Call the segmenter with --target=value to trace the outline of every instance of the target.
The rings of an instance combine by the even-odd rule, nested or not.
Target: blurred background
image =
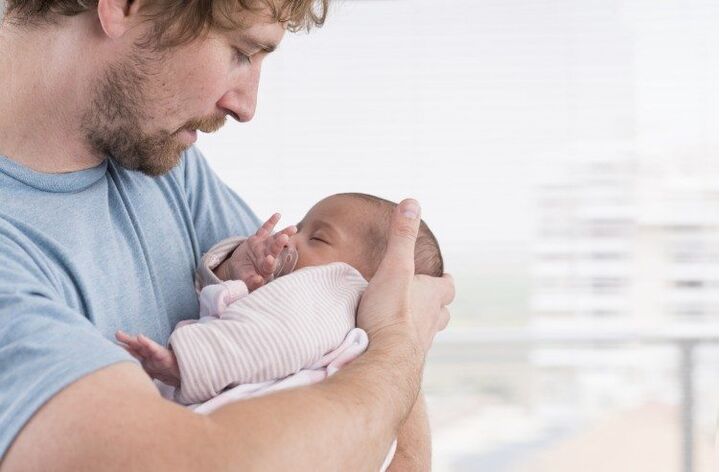
[[[229,123],[221,132],[200,138],[199,146],[219,174],[263,217],[280,210],[287,224],[297,222],[317,200],[336,192],[359,191],[396,200],[412,195],[421,201],[425,220],[437,235],[458,288],[451,325],[438,338],[429,357],[424,382],[433,432],[433,465],[435,471],[717,471],[718,442],[718,1],[712,0],[347,0],[335,2],[326,26],[310,34],[287,35],[278,51],[265,60],[256,118],[248,124]]]
[[[452,323],[430,352],[424,384],[432,423],[435,471],[716,471],[718,464],[718,1],[714,0],[364,0],[347,0],[334,5],[325,27],[310,34],[288,35],[278,51],[265,60],[256,118],[248,124],[231,123],[215,135],[201,137],[199,145],[217,171],[263,217],[280,210],[287,224],[297,222],[316,201],[335,192],[360,191],[396,200],[412,195],[422,201],[424,218],[438,237],[458,287]]]

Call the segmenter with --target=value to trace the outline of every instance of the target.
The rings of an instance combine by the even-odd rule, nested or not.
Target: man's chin
[[[151,177],[156,177],[166,174],[174,168],[180,161],[183,152],[191,146],[178,141],[174,141],[165,145],[142,151],[138,150],[132,153],[111,153],[114,161],[122,167],[126,169],[140,172]]]
[[[143,165],[138,170],[148,176],[155,177],[163,175],[169,172],[179,164],[183,152],[190,147],[190,145],[178,144],[172,148],[172,149],[150,158],[144,161]]]

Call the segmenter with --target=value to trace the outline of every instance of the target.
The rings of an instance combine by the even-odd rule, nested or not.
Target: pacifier
[[[287,274],[291,273],[294,269],[297,263],[298,259],[298,254],[296,250],[288,246],[285,246],[280,254],[277,258],[277,266],[273,274],[274,278],[280,277]]]

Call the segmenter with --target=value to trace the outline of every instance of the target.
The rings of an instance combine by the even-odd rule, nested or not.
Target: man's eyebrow
[[[258,45],[261,49],[267,53],[271,53],[277,49],[278,46],[279,45],[270,43],[270,44],[265,45],[261,44],[258,44]]]
[[[248,38],[247,41],[250,45],[263,51],[267,53],[271,53],[277,49],[278,45],[273,43],[264,43]]]

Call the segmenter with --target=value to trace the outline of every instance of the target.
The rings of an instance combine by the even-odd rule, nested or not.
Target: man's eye
[[[233,47],[234,52],[235,56],[237,62],[241,64],[250,64],[251,62],[251,58],[240,50],[239,48],[235,47]]]

